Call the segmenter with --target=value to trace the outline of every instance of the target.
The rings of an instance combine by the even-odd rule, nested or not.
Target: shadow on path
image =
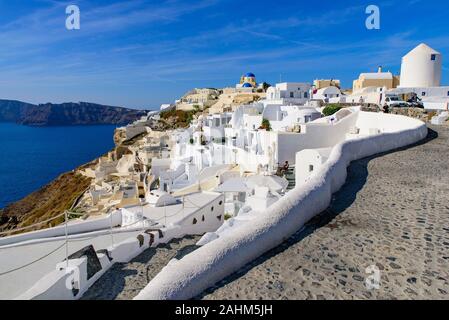
[[[368,175],[368,165],[371,160],[393,153],[417,147],[425,144],[439,137],[438,133],[428,127],[428,134],[426,138],[414,144],[399,148],[386,152],[378,154],[352,162],[348,168],[348,173],[346,181],[342,188],[333,195],[330,206],[325,210],[310,220],[305,226],[276,248],[270,250],[252,262],[246,265],[236,272],[205,291],[193,299],[201,299],[205,296],[212,293],[219,288],[238,279],[255,267],[261,264],[289,248],[291,246],[299,242],[310,235],[316,230],[328,224],[330,228],[337,227],[330,223],[341,213],[351,206],[354,202],[358,193],[366,183]]]

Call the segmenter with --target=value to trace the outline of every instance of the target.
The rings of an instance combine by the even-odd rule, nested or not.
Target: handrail
[[[47,254],[31,262],[19,267],[9,270],[5,272],[0,273],[0,276],[3,276],[19,270],[20,270],[29,266],[40,261],[54,253],[66,245],[65,241],[63,244],[58,247]]]
[[[32,265],[48,257],[56,252],[65,246],[69,243],[91,240],[105,235],[97,235],[97,236],[75,239],[68,239],[66,235],[65,241],[59,246],[48,253],[34,260],[19,267],[0,273],[0,276],[4,276]],[[158,219],[147,219],[143,216],[137,221],[125,227],[130,227],[142,223],[142,228],[145,228],[144,223],[146,221],[152,222],[156,225],[160,224],[161,220],[176,216],[185,209],[185,203],[178,211],[168,216],[166,215]],[[40,225],[65,215],[66,211],[64,213],[52,218],[45,221],[40,222],[27,227],[22,228],[8,231],[7,233],[15,232],[21,230],[27,229],[35,226]],[[189,199],[183,198],[192,204],[195,208],[199,209],[203,208],[193,202]],[[208,204],[212,202],[211,200]],[[204,208],[207,204],[203,206]]]

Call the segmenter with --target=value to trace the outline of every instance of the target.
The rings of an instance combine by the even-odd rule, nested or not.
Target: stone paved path
[[[403,150],[357,161],[350,165],[347,183],[335,196],[330,208],[308,224],[306,229],[294,236],[281,246],[273,250],[207,291],[199,298],[210,299],[443,299],[449,299],[449,127],[432,127],[426,142]],[[381,270],[380,290],[368,290],[365,285],[366,268],[374,264]]]

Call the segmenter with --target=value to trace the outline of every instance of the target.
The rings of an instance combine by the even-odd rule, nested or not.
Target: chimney
[[[379,66],[378,69],[378,73],[382,73],[382,66]]]

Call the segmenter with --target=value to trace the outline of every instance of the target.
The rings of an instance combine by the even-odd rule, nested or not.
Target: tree
[[[324,116],[329,116],[334,114],[343,108],[338,104],[330,104],[324,108],[323,111]]]
[[[263,118],[261,127],[260,128],[260,129],[264,129],[268,131],[271,131],[272,130],[271,125],[269,120],[265,118]]]

